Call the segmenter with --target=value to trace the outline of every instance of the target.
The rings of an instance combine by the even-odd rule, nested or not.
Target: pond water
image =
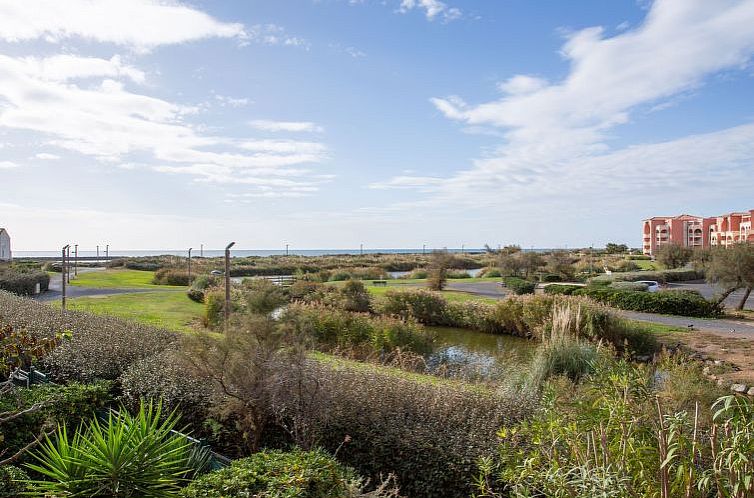
[[[393,271],[391,272],[387,272],[390,278],[396,279],[408,275],[413,272],[409,271]],[[470,277],[476,277],[484,268],[477,268],[475,269],[459,270],[464,271],[470,275]]]
[[[535,343],[526,339],[504,335],[497,335],[464,329],[443,327],[429,327],[436,335],[436,350],[427,357],[427,363],[430,370],[444,369],[482,376],[493,376],[510,368],[527,363],[531,357],[536,347]]]

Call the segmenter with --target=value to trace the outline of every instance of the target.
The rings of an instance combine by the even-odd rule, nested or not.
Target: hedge
[[[19,295],[34,295],[38,283],[40,287],[40,292],[48,291],[50,278],[46,272],[37,271],[27,272],[21,272],[13,270],[7,270],[0,273],[0,290],[4,290]]]
[[[718,304],[705,300],[697,291],[663,291],[651,293],[650,292],[630,291],[603,287],[597,288],[586,287],[573,292],[574,295],[586,296],[602,303],[625,310],[695,317],[713,317],[718,316],[723,312]]]
[[[228,467],[201,476],[183,490],[182,496],[190,498],[211,497],[229,497],[252,496],[257,497],[348,498],[354,496],[353,492],[360,487],[361,480],[352,469],[341,465],[333,458],[321,450],[306,452],[297,449],[290,452],[271,450],[261,451],[247,458],[236,460]]]
[[[520,295],[525,294],[530,294],[534,293],[535,283],[516,277],[504,277],[503,281],[506,287],[512,290],[514,294]]]
[[[591,283],[598,283],[621,281],[633,281],[646,280],[662,282],[679,282],[704,279],[704,272],[692,269],[675,269],[673,270],[651,271],[623,272],[606,275],[600,275],[591,279]]]
[[[573,294],[577,290],[583,288],[583,286],[566,284],[551,284],[544,287],[544,293],[551,295],[569,295]]]

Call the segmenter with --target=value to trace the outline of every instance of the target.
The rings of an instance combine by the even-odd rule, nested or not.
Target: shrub
[[[506,287],[510,289],[514,294],[519,295],[526,294],[530,294],[534,293],[535,285],[534,283],[525,280],[517,277],[504,277],[503,281]]]
[[[648,290],[648,285],[644,283],[620,281],[617,281],[610,284],[610,288],[626,291],[632,291],[643,292]]]
[[[662,291],[653,293],[629,291],[606,288],[594,288],[586,287],[574,292],[575,295],[582,295],[616,308],[634,311],[696,317],[712,317],[720,315],[722,311],[718,304],[707,301],[698,293],[694,291]]]
[[[201,275],[193,279],[191,287],[187,292],[189,298],[196,302],[203,303],[204,301],[204,291],[209,288],[216,285],[219,283],[214,276]]]
[[[675,270],[651,271],[625,272],[621,273],[614,273],[610,275],[600,275],[591,279],[589,283],[602,283],[606,282],[611,283],[615,281],[625,281],[654,280],[662,283],[667,282],[678,282],[703,279],[705,272],[693,269],[673,269]]]
[[[60,423],[75,426],[90,415],[92,411],[105,405],[110,399],[111,384],[107,382],[98,382],[91,384],[83,384],[73,383],[62,386],[50,384],[41,385],[30,388],[17,388],[3,394],[0,400],[0,412],[7,414],[25,412],[20,416],[2,424],[0,438],[9,457],[36,439],[44,431]]]
[[[424,279],[428,278],[429,272],[425,269],[416,269],[400,278],[411,279]]]
[[[386,291],[385,297],[379,305],[379,311],[384,314],[398,316],[404,319],[414,319],[426,325],[447,325],[447,321],[445,317],[446,300],[439,294],[426,290],[391,290]]]
[[[317,441],[332,452],[339,448],[338,457],[351,465],[363,475],[375,480],[389,472],[395,472],[403,494],[416,498],[433,497],[470,497],[472,478],[479,458],[490,454],[495,445],[494,435],[499,426],[528,416],[536,402],[527,394],[505,390],[495,391],[456,382],[444,381],[429,377],[407,374],[389,369],[338,361],[312,366],[315,382],[324,387],[317,398],[319,402],[309,419]]]
[[[447,272],[447,278],[452,279],[464,279],[471,278],[471,275],[467,272],[463,270],[451,270]]]
[[[108,316],[72,311],[64,312],[39,302],[0,291],[0,321],[11,324],[16,330],[24,329],[31,334],[52,339],[60,334],[70,335],[69,339],[63,340],[43,361],[57,379],[88,381],[99,378],[114,380],[133,362],[168,349],[178,337],[175,333],[135,322]]]
[[[28,489],[26,482],[30,478],[21,468],[8,465],[4,466],[0,466],[0,498],[16,498],[25,494]]]
[[[283,288],[266,279],[254,279],[249,282],[245,282],[244,286],[244,290],[246,298],[246,308],[250,313],[267,314],[286,303],[288,300]]]
[[[50,480],[32,482],[33,496],[57,495],[160,498],[173,495],[178,491],[184,475],[189,472],[189,441],[171,432],[176,426],[179,417],[173,412],[163,418],[160,405],[141,406],[137,415],[133,416],[123,409],[118,415],[111,412],[103,423],[94,417],[89,424],[80,427],[71,438],[65,427],[59,427],[55,439],[46,438],[39,452],[34,455],[38,463],[27,466]]]
[[[0,290],[7,291],[19,295],[31,296],[35,294],[37,285],[39,285],[41,292],[48,291],[50,278],[46,272],[36,271],[20,271],[12,269],[8,269],[0,272]]]
[[[489,267],[482,269],[478,275],[478,277],[502,277],[502,273],[499,268]]]
[[[321,450],[307,452],[296,449],[289,452],[274,450],[261,451],[247,458],[236,460],[228,467],[201,476],[182,491],[182,496],[189,498],[252,496],[262,498],[290,497],[311,498],[355,498],[363,488],[363,482],[352,469],[341,465],[333,458]]]
[[[201,426],[208,414],[208,408],[214,393],[213,385],[207,380],[194,375],[189,362],[178,352],[171,350],[142,359],[130,365],[120,377],[121,401],[131,410],[138,410],[142,400],[161,402],[167,411],[180,410],[186,423],[190,423],[195,427]]]
[[[575,291],[583,287],[578,285],[558,284],[551,284],[544,287],[544,293],[551,295],[571,295]]]
[[[153,278],[153,283],[159,285],[182,286],[186,286],[190,285],[189,276],[188,272],[174,269],[163,268],[156,271]]]
[[[361,281],[355,280],[348,280],[345,284],[341,290],[340,288],[340,293],[342,300],[341,307],[347,311],[360,312],[368,312],[371,307],[371,300],[369,292],[366,289]]]
[[[415,322],[396,319],[388,317],[371,317],[365,314],[353,313],[320,305],[291,304],[285,312],[286,319],[300,334],[313,339],[319,347],[327,349],[348,349],[366,347],[375,352],[390,352],[398,348],[419,353],[430,352],[433,343],[431,334]]]
[[[187,291],[187,295],[189,299],[198,303],[204,303],[204,291],[197,289],[193,288],[188,289]]]
[[[556,274],[546,274],[541,277],[542,282],[560,282],[562,281],[562,277],[560,275]]]

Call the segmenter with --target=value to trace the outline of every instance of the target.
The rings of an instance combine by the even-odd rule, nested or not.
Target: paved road
[[[677,283],[670,284],[670,288],[675,289],[686,289],[695,290],[701,293],[705,298],[709,299],[720,293],[720,290],[715,287],[703,281],[695,281],[691,282]],[[739,303],[743,296],[744,291],[740,289],[728,296],[724,302],[725,305],[730,308],[735,308]],[[745,309],[754,310],[754,293],[751,294],[745,305]]]
[[[446,290],[466,292],[480,296],[501,299],[506,296],[506,292],[499,283],[495,281],[479,282],[464,282],[452,281],[447,284]]]

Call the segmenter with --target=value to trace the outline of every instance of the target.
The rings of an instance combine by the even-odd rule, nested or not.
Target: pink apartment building
[[[740,242],[754,242],[754,231],[752,231],[752,217],[754,217],[754,209],[744,212],[736,212],[718,216],[706,218],[684,214],[672,217],[654,217],[643,221],[643,253],[651,256],[655,255],[658,248],[667,244],[676,244],[692,248],[705,248],[713,246],[725,246]]]

